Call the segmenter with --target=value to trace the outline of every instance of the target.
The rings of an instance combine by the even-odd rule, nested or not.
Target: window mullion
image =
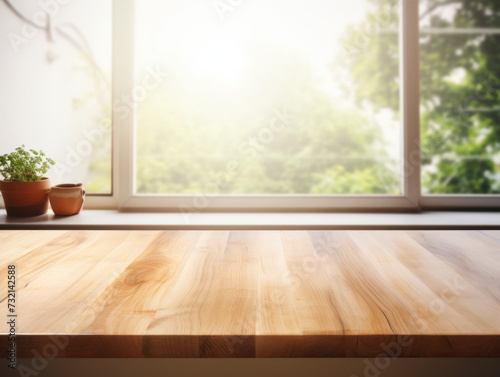
[[[402,164],[401,168],[402,186],[402,192],[417,209],[420,205],[421,192],[420,173],[420,125],[419,102],[419,7],[418,0],[400,0],[400,55],[401,53],[400,66],[401,90],[400,106],[402,129]]]
[[[120,100],[132,96],[134,89],[134,0],[113,0],[113,7],[113,192],[118,198],[119,207],[124,207],[133,195],[135,143],[134,136],[134,125],[135,109],[133,105],[123,109]]]

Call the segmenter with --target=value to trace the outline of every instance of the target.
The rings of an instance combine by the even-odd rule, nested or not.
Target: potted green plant
[[[0,173],[5,179],[0,181],[0,189],[8,216],[16,216],[23,217],[40,215],[46,213],[48,209],[49,195],[51,188],[51,183],[49,179],[43,176],[55,162],[51,159],[45,156],[44,151],[38,151],[31,149],[26,151],[24,144],[20,147],[16,148],[14,152],[0,156]]]

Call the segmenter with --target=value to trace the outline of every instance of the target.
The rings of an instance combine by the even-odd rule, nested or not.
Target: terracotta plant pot
[[[24,217],[41,215],[46,213],[48,209],[49,195],[51,187],[51,183],[49,179],[44,177],[41,181],[29,182],[7,181],[0,180],[0,189],[8,216]]]
[[[55,214],[65,216],[77,214],[80,212],[84,204],[86,191],[82,187],[82,183],[76,184],[60,184],[53,187],[50,192],[49,197],[52,209]]]

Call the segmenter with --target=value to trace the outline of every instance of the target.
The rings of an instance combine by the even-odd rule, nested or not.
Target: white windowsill
[[[0,229],[139,229],[143,230],[174,229],[290,229],[441,229],[500,229],[500,212],[443,212],[433,211],[418,213],[198,213],[194,214],[176,213],[125,213],[112,210],[85,210],[78,215],[66,217],[55,216],[51,213],[37,217],[25,218],[7,217],[5,210],[0,210]]]

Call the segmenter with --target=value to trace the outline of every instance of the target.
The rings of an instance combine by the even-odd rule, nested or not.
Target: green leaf
[[[48,170],[50,166],[56,164],[51,158],[42,158],[46,156],[42,150],[38,151],[31,149],[28,151],[24,149],[24,144],[20,147],[16,147],[14,152],[0,156],[0,173],[4,178],[5,180],[26,182],[33,181],[39,181]]]

